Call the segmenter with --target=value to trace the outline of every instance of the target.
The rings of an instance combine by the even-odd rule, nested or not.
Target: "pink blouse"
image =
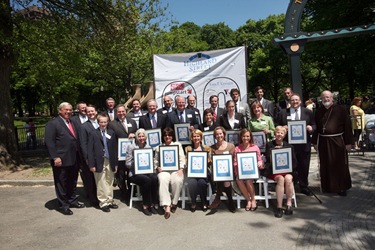
[[[245,150],[242,144],[241,144],[237,146],[236,147],[234,153],[234,157],[233,161],[234,171],[235,176],[237,177],[238,175],[237,153],[240,152],[256,152],[257,156],[258,163],[260,161],[262,161],[262,159],[259,147],[257,145],[253,144]]]

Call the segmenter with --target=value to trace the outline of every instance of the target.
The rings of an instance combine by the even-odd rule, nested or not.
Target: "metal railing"
[[[27,132],[27,130],[23,127],[16,127],[15,132],[16,137],[17,141],[18,150],[22,151],[23,150],[27,150],[44,149],[46,148],[44,140],[45,129],[45,125],[38,125],[40,126],[35,126],[35,135]]]

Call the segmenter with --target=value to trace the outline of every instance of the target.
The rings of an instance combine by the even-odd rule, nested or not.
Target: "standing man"
[[[83,158],[81,176],[87,196],[92,206],[96,207],[99,206],[99,202],[97,198],[96,186],[95,182],[94,175],[90,170],[88,163],[88,148],[89,132],[96,130],[99,126],[96,119],[97,117],[97,112],[95,106],[89,104],[86,108],[86,113],[89,120],[82,124],[80,128],[80,135],[79,139]]]
[[[106,111],[105,111],[107,114],[111,122],[112,121],[116,119],[115,104],[115,100],[111,97],[110,97],[106,99]]]
[[[188,99],[188,104],[186,108],[191,110],[195,112],[196,117],[198,124],[201,124],[202,122],[200,113],[199,109],[196,108],[196,97],[192,95],[189,95],[187,99]]]
[[[165,114],[159,113],[159,114],[156,112],[157,108],[157,104],[155,99],[150,99],[147,103],[148,113],[143,116],[142,115],[139,119],[139,128],[142,128],[146,130],[160,128],[162,132],[167,126],[168,120],[168,116]]]
[[[72,121],[78,124],[82,124],[88,120],[88,118],[86,112],[86,103],[82,102],[80,102],[76,105],[76,109],[78,110],[78,115],[72,117]]]
[[[348,151],[351,150],[351,146],[354,142],[352,131],[350,118],[345,108],[345,107],[338,105],[333,102],[333,94],[327,90],[321,93],[322,106],[318,108],[315,114],[315,118],[317,125],[317,129],[312,138],[312,142],[319,155],[320,163],[320,167],[321,187],[323,192],[333,193],[337,193],[341,196],[347,196],[347,190],[352,187],[348,158]]]
[[[249,105],[246,103],[244,103],[240,102],[239,97],[240,99],[240,90],[238,89],[233,88],[232,90],[231,88],[230,95],[231,97],[234,102],[235,106],[235,112],[238,113],[242,113],[244,117],[246,127],[249,119],[251,118]]]
[[[292,144],[293,146],[296,157],[297,175],[294,179],[299,181],[300,192],[308,196],[312,195],[308,187],[308,178],[310,162],[311,154],[311,139],[310,135],[316,130],[316,125],[314,117],[312,111],[301,106],[301,100],[299,94],[293,94],[290,98],[291,107],[286,109],[282,109],[280,113],[279,118],[278,124],[288,129],[288,121],[297,120],[301,120],[306,121],[306,131],[307,142],[302,144]],[[289,130],[288,133],[292,133]]]
[[[281,100],[278,104],[278,106],[279,110],[289,108],[290,106],[290,98],[293,93],[292,89],[289,87],[287,87],[283,89],[283,92],[284,100]]]
[[[137,130],[137,126],[134,120],[130,118],[126,118],[126,110],[124,104],[120,104],[116,106],[116,114],[117,118],[109,123],[108,128],[113,130],[115,133],[117,138],[134,138]],[[126,172],[125,161],[118,161],[118,169],[116,173],[117,183],[120,189],[121,199],[126,201],[130,198],[129,195],[128,188],[126,184],[126,178],[127,180]]]
[[[174,111],[175,109],[173,106],[172,108],[173,100],[170,96],[164,96],[163,100],[164,104],[164,107],[157,110],[158,113],[167,114],[170,112]]]
[[[211,95],[209,99],[210,105],[211,105],[210,109],[211,108],[213,112],[213,120],[215,125],[219,126],[220,122],[220,116],[224,113],[224,109],[219,107],[218,106],[219,103],[219,99],[217,95]],[[203,121],[206,122],[205,117],[203,117]]]
[[[70,207],[81,208],[85,207],[83,203],[78,202],[76,194],[76,190],[79,166],[80,162],[80,150],[78,132],[78,128],[71,122],[72,110],[72,104],[64,102],[59,105],[58,111],[60,115],[47,123],[45,131],[45,141],[49,154],[54,178],[55,190],[59,205],[59,211],[65,215],[72,215],[73,213],[70,209]]]
[[[142,110],[141,109],[141,104],[139,100],[138,99],[134,99],[132,102],[132,109],[131,111],[127,113],[126,117],[129,118],[133,119],[136,123],[137,125],[137,129],[139,126],[139,121],[140,117],[142,117],[146,112]]]
[[[168,117],[171,128],[174,129],[174,124],[189,123],[190,123],[190,130],[197,129],[199,126],[195,114],[195,112],[191,110],[185,108],[186,104],[185,98],[181,96],[177,96],[175,104],[177,108],[173,111],[169,113],[168,112]]]
[[[262,106],[264,110],[264,114],[271,117],[273,120],[274,118],[274,107],[273,102],[264,98],[264,90],[261,86],[257,86],[254,91],[255,96]]]

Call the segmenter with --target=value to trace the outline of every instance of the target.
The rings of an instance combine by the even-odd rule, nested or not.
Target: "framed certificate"
[[[179,149],[178,145],[170,145],[168,146],[160,146],[159,148],[160,152],[159,154],[160,160],[159,158],[160,166],[163,171],[175,171],[179,170]]]
[[[234,177],[233,171],[233,167],[232,155],[228,154],[224,154],[222,155],[212,155],[213,167],[213,181],[233,181],[233,175]]]
[[[254,144],[258,146],[261,152],[265,152],[266,144],[267,142],[265,134],[263,131],[258,131],[260,132],[252,132],[254,143]]]
[[[228,130],[230,131],[226,131],[226,141],[231,143],[235,145],[235,146],[239,145],[240,141],[240,131],[238,130]]]
[[[161,129],[152,129],[150,130],[146,130],[147,134],[147,144],[154,149],[161,144]]]
[[[153,150],[152,148],[149,148],[145,149],[134,149],[134,158],[135,172],[136,176],[138,174],[148,174],[153,173],[154,169],[153,164]]]
[[[190,124],[188,123],[184,123],[182,124],[174,124],[174,128],[176,141],[180,142],[183,145],[187,145],[191,144],[190,137]]]
[[[303,144],[307,143],[307,138],[306,121],[300,120],[296,121],[288,121],[288,142],[291,144]]]
[[[213,131],[206,131],[208,132],[203,132],[203,143],[204,145],[211,146],[215,144],[216,142],[216,140],[215,140]]]
[[[191,152],[187,152],[187,159],[188,171],[187,175],[188,177],[199,178],[207,178],[207,168],[208,152],[202,151],[198,152],[190,151]]]
[[[257,153],[255,152],[240,152],[236,154],[236,155],[238,171],[238,178],[241,179],[258,179],[259,177],[259,172],[257,162],[258,162],[257,157]]]
[[[128,146],[134,143],[134,139],[124,138],[119,138],[118,141],[118,160],[120,161],[124,161],[126,157],[126,153],[127,149]]]
[[[292,160],[292,150],[289,146],[284,148],[276,149],[271,149],[272,165],[272,173],[275,174],[281,174],[290,173],[293,171]]]

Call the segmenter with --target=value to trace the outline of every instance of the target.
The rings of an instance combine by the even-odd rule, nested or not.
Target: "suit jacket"
[[[76,123],[76,125],[80,125],[84,123],[81,122],[80,116],[78,115],[73,116],[71,117],[71,121],[74,123]]]
[[[312,111],[306,108],[302,107],[300,107],[301,111],[300,112],[300,120],[302,120],[306,121],[306,125],[308,125],[312,126],[314,132],[316,129],[316,124],[313,113]],[[278,123],[279,125],[283,126],[287,125],[289,119],[287,118],[291,116],[291,113],[290,108],[286,108],[288,109],[282,109],[280,112]],[[310,152],[311,150],[311,139],[310,135],[309,135],[306,130],[307,136],[307,143],[305,144],[294,144],[294,147],[297,153],[299,147],[303,147],[305,152]],[[285,136],[285,140],[287,140],[289,136]]]
[[[109,120],[110,121],[111,121],[110,118],[108,111],[108,109],[104,109],[102,113],[104,113],[108,116]],[[113,109],[114,120],[118,119],[117,118],[116,109]]]
[[[192,108],[188,106],[185,108],[193,111],[195,112],[195,113],[198,124],[202,123],[201,114],[200,115],[200,110],[194,107]]]
[[[116,119],[110,122],[108,126],[108,128],[113,130],[115,133],[117,138],[128,138],[129,134],[134,133],[137,131],[137,125],[135,121],[133,119],[129,118],[125,118],[126,121],[128,125],[128,131],[127,133],[122,123],[119,119]]]
[[[134,112],[132,111],[128,112],[126,115],[127,118],[132,118],[139,117],[139,118],[145,115],[146,113],[147,115],[147,111],[145,111],[141,110],[141,114],[143,115],[139,116],[135,116]]]
[[[139,122],[139,128],[142,128],[146,130],[151,129],[153,129],[152,126],[150,118],[148,113],[145,115],[140,117]],[[159,128],[162,130],[168,126],[168,116],[164,114],[160,113],[161,114],[156,113],[157,119],[157,128]]]
[[[81,125],[80,130],[80,135],[79,139],[82,153],[84,161],[88,160],[88,150],[87,152],[89,134],[90,132],[95,130],[94,124],[93,126],[90,120],[87,121]]]
[[[243,116],[243,118],[245,122],[246,125],[247,123],[247,122],[251,117],[250,109],[248,104],[246,103],[240,102],[239,104],[239,108],[238,113],[241,113]]]
[[[275,114],[273,102],[272,102],[269,100],[263,98],[263,101],[262,106],[264,110],[264,114],[271,117],[273,120],[275,115]]]
[[[234,128],[231,127],[229,122],[227,114],[223,114],[220,118],[220,126],[224,127],[227,130],[239,130],[245,128],[246,128],[246,123],[245,125],[244,117],[242,113],[235,113],[235,119],[239,122],[234,124]]]
[[[190,123],[190,125],[197,129],[199,126],[199,125],[196,118],[195,112],[191,110],[187,109],[185,109],[185,115],[184,119],[185,123]],[[174,124],[179,124],[181,123],[179,117],[178,110],[176,109],[171,112],[168,113],[168,118],[170,127],[173,129],[174,129]]]
[[[169,113],[171,113],[167,111],[166,107],[164,107],[157,110],[158,115],[159,113],[167,115]],[[172,107],[172,112],[175,110],[177,109],[174,107]]]
[[[77,156],[77,152],[80,153],[79,136],[79,129],[75,123],[71,122],[75,133],[76,137],[74,137],[63,119],[59,116],[50,121],[46,124],[45,133],[45,141],[49,154],[52,165],[55,158],[61,158],[62,162],[62,167],[72,166],[76,165],[76,162],[80,160]]]
[[[218,127],[220,123],[220,116],[221,116],[225,113],[225,109],[217,107],[216,110],[216,121],[215,123]],[[206,121],[205,117],[203,117],[203,123],[207,122]]]
[[[90,131],[88,141],[88,155],[89,167],[95,167],[97,172],[99,173],[103,171],[104,161],[104,143],[102,133],[100,128]],[[116,135],[114,131],[110,129],[107,129],[107,133],[110,138],[107,137],[107,144],[109,156],[110,167],[114,172],[118,164],[118,144]]]

